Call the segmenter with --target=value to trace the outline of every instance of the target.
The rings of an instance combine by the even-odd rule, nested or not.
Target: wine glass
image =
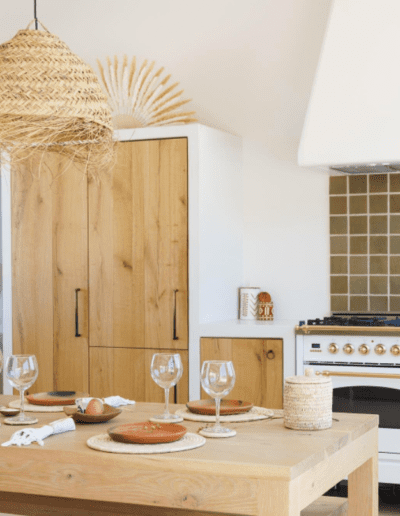
[[[165,394],[165,409],[163,414],[158,416],[154,416],[154,419],[169,420],[180,420],[181,418],[175,414],[169,413],[169,389],[174,386],[175,386],[182,376],[183,371],[183,367],[180,355],[179,353],[172,354],[168,353],[157,353],[153,355],[151,365],[151,374],[152,378],[160,387],[164,388]]]
[[[232,436],[236,434],[236,432],[220,425],[220,400],[224,397],[231,391],[235,383],[236,376],[233,364],[231,361],[204,361],[201,370],[201,383],[202,387],[207,394],[215,399],[216,411],[216,421],[214,426],[201,429],[201,434],[210,437],[217,437]]]
[[[6,376],[11,386],[20,391],[20,415],[13,417],[13,422],[24,424],[33,423],[37,421],[36,418],[24,415],[24,391],[33,385],[38,376],[38,365],[35,355],[12,355],[7,358],[5,369]]]

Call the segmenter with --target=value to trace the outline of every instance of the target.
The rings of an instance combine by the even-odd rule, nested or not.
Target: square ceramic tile
[[[367,276],[350,276],[350,294],[363,294],[367,295],[368,293],[368,280]]]
[[[350,216],[350,234],[367,234],[367,216],[357,215],[359,216]]]
[[[332,194],[346,194],[347,192],[347,176],[331,176],[329,179],[329,193]]]
[[[331,298],[331,311],[334,312],[339,312],[337,311],[343,312],[348,311],[348,296],[338,295],[332,295]]]
[[[388,277],[386,276],[370,276],[370,293],[373,294],[387,294],[388,290]]]
[[[352,193],[367,193],[367,176],[365,175],[352,175],[354,176],[349,176],[349,192]]]
[[[346,236],[334,236],[330,238],[330,253],[333,254],[346,254],[348,251],[348,240]]]
[[[347,212],[347,197],[345,196],[330,196],[330,213],[331,215],[342,214],[346,214]]]
[[[367,237],[365,236],[354,236],[350,237],[350,254],[367,254],[368,250],[368,246]]]
[[[388,272],[388,257],[386,256],[371,256],[370,259],[370,274],[387,274]]]
[[[386,296],[370,296],[370,308],[371,312],[384,312],[388,311],[388,297]]]
[[[348,270],[348,260],[347,256],[332,256],[331,259],[331,274],[347,274]]]
[[[369,240],[370,246],[370,251],[369,249],[370,254],[387,254],[388,252],[388,237],[386,236],[370,236]]]
[[[400,234],[400,215],[390,215],[390,233],[393,234]]]
[[[346,276],[331,276],[331,294],[344,294],[348,292],[348,277]]]
[[[390,213],[400,213],[400,194],[393,194],[395,195],[390,195]]]
[[[349,213],[352,214],[360,214],[367,213],[367,196],[365,195],[352,195],[349,199]]]
[[[400,294],[400,276],[390,276],[390,294],[396,295]]]
[[[367,257],[365,256],[350,256],[350,274],[353,275],[360,275],[367,274],[368,272],[368,266]]]
[[[400,192],[400,174],[396,173],[394,174],[389,174],[390,186],[390,192]]]
[[[390,236],[390,254],[400,254],[400,236]]]
[[[390,305],[389,310],[392,312],[399,312],[400,310],[400,296],[390,296]]]
[[[354,296],[350,296],[350,311],[353,312],[366,312],[368,309],[368,297],[366,296],[358,296],[352,295]]]
[[[388,217],[385,215],[375,215],[369,217],[369,233],[372,234],[387,234],[388,230]]]
[[[390,274],[393,275],[391,274],[395,275],[400,274],[400,256],[390,256]]]
[[[382,195],[379,194],[375,195],[370,195],[369,198],[369,212],[372,213],[386,213],[388,210],[388,196],[386,195]]]
[[[330,233],[331,235],[338,234],[346,234],[347,232],[347,217],[345,216],[331,216],[330,219]]]
[[[388,188],[388,185],[387,174],[372,174],[370,175],[369,176],[369,192],[373,193],[382,192],[387,192]]]

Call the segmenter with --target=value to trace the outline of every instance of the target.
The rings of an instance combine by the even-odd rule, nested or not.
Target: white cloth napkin
[[[117,407],[125,405],[134,405],[135,401],[123,398],[119,396],[109,396],[111,397],[104,398],[103,401],[107,404],[114,407]]]
[[[1,446],[6,446],[15,445],[19,446],[24,445],[24,446],[29,445],[34,442],[38,442],[39,445],[43,446],[43,440],[49,436],[73,430],[76,428],[74,420],[72,418],[68,417],[53,422],[40,428],[26,428],[19,430],[12,435],[10,440],[1,444]]]

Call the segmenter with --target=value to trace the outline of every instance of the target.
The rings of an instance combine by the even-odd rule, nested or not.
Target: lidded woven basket
[[[332,427],[332,411],[333,391],[331,378],[324,376],[315,376],[312,368],[305,369],[305,376],[286,377],[284,391],[284,425],[288,428],[298,430],[322,430]]]

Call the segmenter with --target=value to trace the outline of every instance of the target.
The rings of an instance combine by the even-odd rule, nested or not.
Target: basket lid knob
[[[306,368],[305,371],[305,376],[309,377],[313,377],[314,375],[314,369],[312,368]]]

